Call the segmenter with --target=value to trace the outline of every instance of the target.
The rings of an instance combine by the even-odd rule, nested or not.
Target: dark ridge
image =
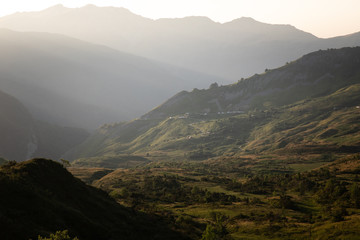
[[[87,185],[74,177],[59,163],[46,159],[33,159],[28,161],[16,164],[12,162],[0,168],[0,225],[2,230],[1,239],[36,239],[39,234],[45,236],[54,231],[68,229],[71,236],[77,236],[80,240],[124,239],[186,239],[179,234],[171,230],[158,218],[134,211],[118,204],[103,191]]]

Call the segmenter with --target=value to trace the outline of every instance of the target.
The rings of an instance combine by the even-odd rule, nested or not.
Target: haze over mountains
[[[34,119],[27,109],[15,98],[5,93],[0,91],[0,156],[10,160],[14,160],[23,161],[35,156],[40,156],[58,159],[61,155],[86,139],[89,135],[85,130],[76,128],[62,127],[52,124],[47,123]]]
[[[310,51],[323,48],[360,45],[360,33],[328,39],[321,39],[288,25],[273,25],[258,22],[250,18],[241,18],[225,24],[216,23],[205,17],[190,17],[179,19],[166,19],[152,20],[134,14],[122,8],[88,6],[72,9],[58,5],[40,12],[24,13],[17,13],[0,19],[0,27],[10,29],[0,29],[0,55],[1,90],[18,99],[35,119],[55,125],[85,128],[91,131],[105,123],[127,121],[140,116],[159,105],[175,94],[183,90],[200,89],[206,88],[212,83],[235,82],[243,76],[250,75],[289,62]],[[269,83],[257,92],[250,91],[249,95],[238,103],[232,105],[232,100],[238,94],[226,92],[229,86],[219,87],[218,91],[213,89],[208,93],[224,90],[220,99],[217,95],[209,106],[205,92],[200,102],[196,99],[190,100],[199,93],[181,93],[143,117],[146,118],[160,118],[181,112],[241,111],[247,110],[253,98],[258,98],[262,91],[274,92],[274,99],[281,91],[279,86],[275,88]],[[238,84],[256,86],[258,75]],[[278,75],[276,71],[265,75],[277,80],[291,77],[286,75]],[[298,93],[292,93],[285,88],[286,95],[297,100]],[[175,99],[185,96],[186,102],[180,103]],[[292,82],[283,82],[286,86],[290,87]],[[316,90],[325,91],[314,88],[309,90],[308,94]],[[325,80],[333,76],[325,75]],[[60,150],[53,156],[59,156]],[[306,82],[307,76],[302,76]],[[201,101],[206,101],[205,106]]]
[[[288,25],[273,25],[259,22],[250,18],[240,18],[227,23],[221,24],[204,17],[189,17],[178,19],[166,19],[152,20],[134,14],[123,8],[87,6],[73,9],[58,5],[40,12],[18,13],[0,18],[0,27],[21,31],[30,31],[60,33],[87,41],[112,47],[119,50],[201,72],[225,78],[222,83],[231,83],[243,77],[248,77],[255,73],[261,73],[266,68],[278,67],[307,53],[320,49],[358,46],[360,42],[360,33],[328,39],[321,39]]]
[[[58,5],[39,12],[19,13],[0,18],[0,27],[29,33],[13,32],[5,29],[0,31],[0,45],[2,53],[0,57],[1,89],[20,100],[36,118],[64,126],[70,126],[94,129],[102,124],[133,119],[155,107],[179,91],[208,87],[212,82],[225,83],[232,83],[244,76],[248,76],[291,61],[308,52],[322,48],[360,45],[360,33],[329,39],[321,39],[288,25],[273,25],[258,22],[250,18],[241,18],[225,24],[216,23],[205,17],[190,17],[179,19],[166,19],[152,20],[134,14],[122,8],[88,6],[72,9]]]
[[[151,109],[181,89],[189,89],[208,86],[211,82],[219,80],[217,78],[146,59],[129,54],[120,52],[107,47],[96,45],[59,35],[44,33],[21,33],[3,29],[0,32],[0,57],[1,89],[19,99],[30,111],[36,118],[65,126],[72,126],[93,129],[107,122],[130,120]]]
[[[134,14],[122,8],[87,6],[73,10],[59,5],[39,12],[14,14],[0,19],[0,224],[0,239],[45,239],[40,236],[60,232],[83,239],[194,239],[357,239],[360,234],[360,89],[360,33],[328,39],[321,39],[288,25],[269,25],[246,17],[222,24],[216,23],[205,17],[151,20]],[[60,159],[61,164],[45,158]]]

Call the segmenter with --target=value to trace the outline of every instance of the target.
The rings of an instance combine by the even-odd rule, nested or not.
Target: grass
[[[360,223],[360,210],[347,207],[348,214],[344,221],[333,222],[329,216],[324,214],[324,208],[314,198],[315,192],[306,192],[301,196],[297,190],[286,190],[287,195],[291,197],[296,206],[295,209],[278,208],[273,203],[280,200],[281,187],[275,191],[261,194],[253,194],[228,190],[221,179],[235,179],[240,182],[244,183],[248,180],[248,176],[239,177],[226,173],[227,165],[231,166],[233,171],[236,163],[233,157],[229,157],[230,163],[225,160],[219,161],[215,160],[209,161],[185,161],[181,162],[171,161],[152,162],[146,167],[141,167],[137,169],[117,170],[98,180],[93,184],[110,192],[117,189],[121,192],[125,185],[117,186],[119,179],[123,182],[129,181],[133,185],[142,186],[145,176],[173,176],[183,186],[196,186],[201,189],[206,189],[211,192],[233,195],[240,198],[240,202],[234,202],[226,205],[220,202],[208,203],[195,203],[177,202],[169,203],[153,200],[149,203],[151,207],[145,207],[144,211],[159,214],[171,214],[175,220],[182,216],[193,221],[191,229],[185,223],[176,227],[183,227],[196,234],[190,238],[199,239],[205,225],[212,222],[213,211],[226,216],[226,227],[234,239],[309,239],[310,229],[313,239],[356,239],[359,230],[357,228]],[[358,163],[358,155],[343,156],[331,162],[312,162],[316,159],[322,159],[322,155],[315,155],[305,159],[297,159],[298,163],[291,164],[294,173],[308,174],[311,169],[328,168],[332,172],[336,171],[338,181],[346,182],[350,186],[355,178],[355,174],[341,171],[347,171],[346,164],[353,166]],[[276,154],[260,156],[249,155],[238,160],[240,162],[247,162],[251,165],[251,169],[261,175],[265,176],[270,173],[262,173],[263,163],[272,164],[279,164],[289,161],[287,157],[279,158]],[[267,216],[271,213],[276,217],[271,224]],[[284,176],[286,173],[272,173],[276,175]],[[318,184],[325,184],[325,180],[317,181]],[[131,206],[128,202],[121,200],[121,202]],[[258,169],[254,168],[255,164],[259,164]],[[254,203],[253,199],[261,200]],[[249,204],[244,200],[249,198]],[[277,185],[281,185],[281,180]]]
[[[165,161],[202,160],[210,158],[239,158],[248,154],[258,156],[254,169],[265,173],[278,172],[305,171],[317,166],[315,162],[312,166],[310,156],[330,154],[334,154],[334,159],[322,160],[320,162],[329,162],[335,160],[339,155],[359,151],[360,137],[358,123],[360,110],[354,107],[360,104],[360,85],[356,84],[339,90],[329,95],[303,100],[280,108],[272,107],[265,111],[254,111],[250,114],[241,114],[217,118],[208,116],[203,118],[190,117],[184,119],[178,118],[159,120],[137,120],[127,123],[104,127],[88,141],[88,147],[82,156],[91,155],[99,157],[79,160],[82,166],[103,167],[131,167],[138,166],[141,162],[116,165],[113,159],[118,159],[122,161],[124,155],[140,156],[153,161]],[[283,168],[288,163],[293,164],[288,167]],[[333,106],[347,106],[335,108]],[[113,166],[106,165],[107,162]]]
[[[291,168],[294,169],[295,172],[305,172],[314,169],[320,168],[320,167],[328,164],[332,162],[315,162],[313,163],[307,163],[289,164],[290,169]]]

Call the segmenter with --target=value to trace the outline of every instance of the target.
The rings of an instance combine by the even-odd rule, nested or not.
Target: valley
[[[104,125],[71,153],[75,156],[70,171],[88,183],[105,191],[120,203],[138,210],[161,216],[178,231],[193,239],[357,239],[360,213],[357,203],[359,199],[359,163],[360,138],[358,125],[360,114],[360,91],[357,47],[313,53],[279,69],[270,70],[263,74],[228,86],[213,86],[206,90],[196,90],[180,93],[142,117],[129,122]],[[285,76],[291,81],[276,91],[264,91],[264,82],[272,86],[283,79],[271,75]],[[322,67],[314,66],[314,57],[318,63],[325,63]],[[232,99],[221,97],[232,91]],[[247,98],[245,109],[240,104]],[[334,68],[334,62],[344,63]],[[253,91],[261,92],[255,97]],[[296,74],[308,76],[300,78]],[[218,99],[216,104],[213,99]]]
[[[124,8],[90,5],[74,8],[57,5],[41,11],[20,12],[0,17],[0,227],[0,239],[79,240],[165,239],[184,240],[224,240],[303,239],[320,240],[333,239],[360,240],[360,32],[329,38],[321,38],[290,25],[264,23],[249,17],[243,17],[220,23],[205,17],[196,16],[153,19],[138,15]]]

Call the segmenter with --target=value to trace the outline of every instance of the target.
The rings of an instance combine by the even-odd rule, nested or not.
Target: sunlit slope
[[[115,157],[118,153],[149,155],[150,158],[155,157],[161,153],[177,159],[196,159],[200,160],[229,153],[258,153],[275,152],[302,153],[311,152],[315,153],[338,152],[347,152],[354,153],[360,150],[360,137],[358,123],[360,111],[357,107],[360,103],[360,85],[353,85],[328,96],[299,102],[280,108],[275,108],[270,111],[264,112],[260,111],[254,112],[250,116],[245,114],[217,119],[204,118],[200,119],[193,118],[183,119],[166,119],[131,141],[126,141],[120,136],[116,139],[108,140],[104,142],[99,141],[101,152],[88,152],[89,156],[98,156],[109,155]],[[100,135],[94,135],[90,138],[96,139]],[[83,155],[84,163],[87,157]]]
[[[344,48],[336,51],[336,49],[311,53],[278,69],[269,70],[260,75],[256,74],[248,79],[241,80],[234,84],[223,86],[212,85],[208,90],[195,90],[191,92],[181,92],[176,95],[158,107],[143,116],[143,118],[161,118],[183,113],[198,114],[202,114],[206,113],[211,114],[222,112],[234,111],[263,110],[288,104],[304,99],[329,94],[344,86],[359,82],[360,67],[360,47],[355,48]]]
[[[341,89],[330,95],[309,100],[305,100],[285,107],[276,114],[270,117],[270,121],[254,129],[251,134],[250,140],[245,149],[255,151],[274,151],[294,153],[338,153],[357,153],[360,149],[360,130],[358,123],[360,116],[360,84],[356,84],[345,88]]]
[[[306,56],[286,66],[240,82],[236,84],[179,94],[140,119],[130,122],[103,126],[83,144],[72,152],[71,159],[82,157],[82,163],[86,162],[87,157],[101,158],[107,156],[116,159],[116,155],[133,154],[153,160],[162,159],[186,159],[201,160],[226,154],[247,154],[277,152],[281,154],[308,152],[319,153],[331,152],[338,153],[352,153],[359,150],[359,134],[357,125],[360,101],[359,87],[360,75],[359,48],[321,51]],[[223,108],[205,112],[201,109],[210,109],[215,98]],[[231,93],[236,97],[231,100],[223,96]],[[192,99],[191,106],[187,106],[188,98]],[[242,112],[237,106],[247,106]],[[186,96],[179,100],[181,94]]]

